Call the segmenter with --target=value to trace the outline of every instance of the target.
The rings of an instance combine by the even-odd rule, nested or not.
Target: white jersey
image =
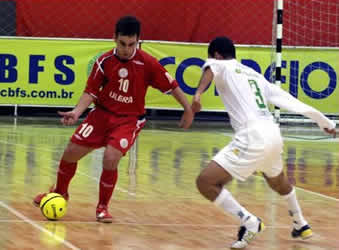
[[[218,93],[222,100],[224,105],[226,108],[231,120],[231,124],[234,129],[237,130],[243,125],[250,121],[261,119],[274,119],[268,109],[267,100],[264,94],[265,93],[266,81],[263,76],[252,69],[240,63],[235,59],[229,60],[224,60],[208,59],[203,68],[210,67],[214,75],[214,80]]]
[[[232,127],[236,130],[251,121],[266,119],[273,120],[273,116],[268,109],[268,103],[270,103],[293,112],[302,114],[314,120],[322,128],[327,128],[331,129],[335,127],[335,123],[327,118],[317,110],[301,102],[289,94],[273,84],[269,83],[262,75],[250,68],[240,63],[236,59],[226,60],[208,59],[202,68],[210,67],[213,73],[217,90],[230,117]]]

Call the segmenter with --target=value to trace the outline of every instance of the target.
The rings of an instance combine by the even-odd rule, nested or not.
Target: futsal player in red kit
[[[108,210],[108,206],[118,177],[117,167],[122,155],[123,157],[133,144],[140,131],[145,126],[145,97],[148,87],[153,87],[166,94],[170,93],[184,109],[180,124],[182,128],[187,128],[192,124],[193,114],[189,103],[178,84],[160,64],[156,59],[141,50],[137,49],[141,24],[135,17],[126,16],[119,19],[116,24],[115,35],[116,48],[105,53],[97,59],[89,76],[85,90],[78,103],[72,111],[59,113],[62,117],[61,122],[66,125],[74,125],[82,113],[94,102],[95,106],[85,119],[76,130],[65,150],[59,165],[56,185],[49,191],[61,194],[68,200],[68,186],[76,171],[78,161],[94,149],[105,147],[103,159],[103,167],[99,185],[99,199],[96,210],[96,221],[109,223],[113,220]],[[33,203],[38,206],[41,200],[47,193],[36,195]]]

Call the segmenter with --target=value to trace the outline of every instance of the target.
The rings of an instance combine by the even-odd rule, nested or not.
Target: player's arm
[[[94,100],[94,97],[89,94],[85,92],[84,92],[75,108],[72,111],[66,112],[57,111],[60,116],[62,116],[61,121],[62,124],[67,125],[74,125],[77,121],[81,115],[90,105]]]
[[[201,110],[201,106],[200,97],[205,90],[208,86],[211,81],[212,81],[214,76],[212,71],[210,67],[206,67],[208,68],[205,68],[200,79],[199,84],[192,102],[192,109],[194,113],[198,112]]]
[[[93,67],[92,71],[87,81],[87,84],[83,94],[82,95],[79,100],[78,103],[72,111],[66,112],[60,112],[59,110],[58,114],[62,116],[61,120],[62,124],[67,125],[71,125],[75,124],[84,111],[86,110],[97,97],[99,92],[100,87],[104,79],[104,74],[100,64],[97,60]]]
[[[170,93],[180,105],[184,108],[184,112],[182,116],[180,121],[179,126],[186,129],[190,127],[192,123],[193,119],[193,113],[190,105],[185,95],[179,86],[177,81],[171,77],[171,76],[161,64],[153,57],[150,61],[150,82],[153,87],[159,90],[163,93],[169,94]]]
[[[326,132],[331,134],[336,135],[336,129],[335,131],[336,124],[321,113],[321,112],[314,108],[300,101],[285,91],[278,87],[272,84],[267,83],[267,95],[266,95],[268,102],[269,102],[279,107],[295,113],[301,114],[311,119],[318,124],[319,127]]]
[[[180,105],[184,108],[184,112],[180,121],[179,126],[186,129],[190,127],[192,123],[193,119],[193,113],[190,105],[184,93],[180,88],[181,87],[176,87],[171,93],[172,95]]]

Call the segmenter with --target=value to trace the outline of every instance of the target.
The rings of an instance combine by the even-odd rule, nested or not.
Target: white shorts
[[[269,177],[275,177],[279,175],[283,168],[282,156],[283,148],[283,143],[279,127],[273,121],[267,120],[259,120],[249,123],[238,131],[231,142],[214,156],[213,160],[235,178],[242,181],[246,180],[251,175],[256,171],[260,171]]]

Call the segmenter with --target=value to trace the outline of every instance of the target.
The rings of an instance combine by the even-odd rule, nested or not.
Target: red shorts
[[[110,113],[99,108],[96,108],[91,111],[83,122],[79,126],[74,133],[71,139],[73,143],[92,148],[99,148],[108,145],[112,146],[120,151],[125,155],[126,153],[134,143],[137,136],[146,123],[146,119],[144,117],[130,116],[121,116]]]

